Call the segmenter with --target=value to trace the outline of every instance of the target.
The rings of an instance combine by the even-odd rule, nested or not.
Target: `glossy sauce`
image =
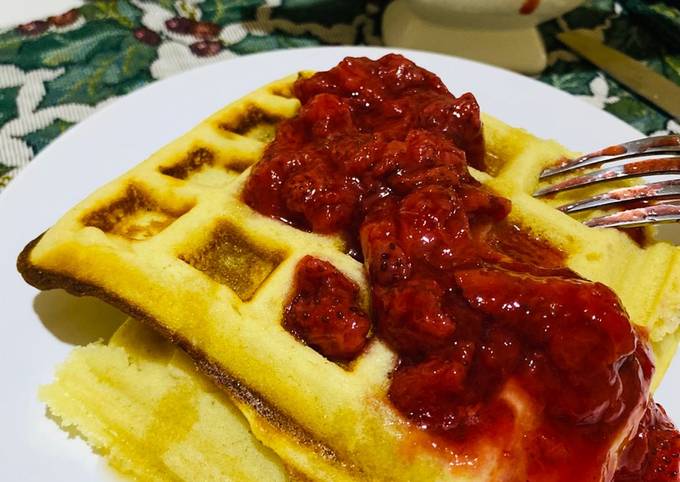
[[[614,480],[615,482],[666,481],[673,481],[680,480],[680,435],[661,406],[651,401],[639,426],[636,434],[623,453]]]
[[[521,387],[541,421],[522,438],[528,480],[598,480],[604,472],[611,479],[614,469],[606,464],[609,448],[619,432],[629,430],[643,416],[653,369],[646,342],[636,335],[616,295],[603,284],[586,281],[565,267],[561,253],[506,220],[511,202],[490,192],[468,174],[467,164],[483,169],[484,147],[479,108],[471,93],[455,98],[436,76],[396,54],[377,59],[347,58],[333,69],[296,82],[294,92],[303,104],[297,117],[281,123],[261,162],[255,166],[243,192],[244,201],[260,212],[306,230],[322,233],[341,233],[362,256],[371,282],[373,333],[387,343],[400,357],[390,381],[389,400],[402,414],[431,436],[461,451],[482,439],[506,440],[515,425],[514,412],[501,394],[508,385]],[[346,360],[360,353],[370,332],[364,315],[339,325],[323,321],[323,313],[333,314],[335,299],[341,306],[353,306],[352,288],[312,257],[299,266],[285,324],[298,337],[329,358]],[[337,284],[344,296],[318,296],[315,286]],[[297,319],[316,319],[303,331],[287,320],[293,311]],[[317,340],[332,339],[328,347]]]
[[[284,326],[297,337],[329,358],[337,361],[350,360],[356,357],[365,346],[370,326],[369,318],[359,305],[358,300],[359,288],[329,263],[306,255],[298,264],[294,281],[296,294],[287,306],[284,318]]]
[[[647,159],[635,162],[631,162],[627,164],[623,165],[623,170],[626,174],[635,175],[662,173],[680,172],[680,156],[672,157],[656,159]]]

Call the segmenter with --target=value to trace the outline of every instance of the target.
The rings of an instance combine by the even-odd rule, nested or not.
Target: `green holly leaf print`
[[[365,0],[347,0],[340,2],[333,0],[283,0],[281,6],[274,11],[274,17],[278,18],[283,17],[297,23],[313,22],[325,25],[330,25],[340,23],[351,23],[357,15],[364,13],[366,2]]]
[[[605,22],[608,17],[612,16],[613,5],[613,1],[603,0],[587,2],[584,6],[577,8],[564,15],[564,19],[571,28],[593,28],[598,26]]]
[[[16,98],[19,91],[19,87],[8,88],[0,89],[0,126],[11,120],[17,116]]]
[[[110,19],[127,28],[132,28],[140,24],[141,15],[141,11],[127,0],[95,0],[86,3],[80,10],[81,14],[89,21]]]
[[[639,99],[629,96],[627,96],[614,103],[605,106],[605,110],[618,117],[642,132],[648,134],[665,128],[667,118],[662,114]]]
[[[117,47],[126,34],[126,31],[106,24],[102,25],[91,24],[76,31],[71,35],[55,36],[45,38],[42,51],[36,52],[36,59],[40,64],[50,67],[73,63],[79,63],[91,58],[94,53],[104,50],[108,50]]]
[[[673,51],[677,52],[677,47],[680,43],[680,2],[673,2],[676,6],[672,7],[663,3],[657,3],[650,6],[651,14],[647,23],[654,23],[655,30],[662,38],[666,40],[669,46],[672,46]]]
[[[33,150],[34,154],[36,154],[49,144],[53,140],[64,132],[74,124],[60,119],[57,119],[50,125],[42,129],[30,133],[23,137],[23,138]]]
[[[158,4],[163,8],[173,13],[176,13],[175,4],[175,0],[158,0]]]
[[[264,3],[262,0],[233,0],[229,1],[219,0],[205,0],[198,5],[202,13],[201,20],[215,23],[221,25],[247,20],[251,20],[255,18],[255,14],[256,8]]]
[[[631,17],[623,16],[611,19],[611,25],[605,32],[605,44],[637,59],[647,59],[655,57],[659,50],[658,39],[654,33],[638,22],[631,21]]]
[[[94,21],[84,25],[82,28],[64,33],[45,35],[34,40],[26,41],[22,46],[21,53],[13,63],[25,70],[47,67],[52,68],[66,65],[86,62],[95,55],[100,52],[119,48],[122,40],[130,34],[128,30],[111,21]]]
[[[656,40],[665,40],[669,46],[676,46],[680,44],[680,0],[666,0],[661,2],[650,0],[643,1],[639,0],[619,0],[623,7],[629,12],[636,23],[643,24],[653,35]]]
[[[85,63],[69,66],[64,74],[46,84],[46,93],[39,106],[44,107],[73,102],[93,105],[109,97],[125,94],[151,81],[149,66],[156,57],[157,53],[155,48],[137,41],[129,31],[121,40],[117,48],[101,51]]]
[[[14,169],[15,168],[6,165],[0,162],[0,177],[4,176]]]
[[[613,13],[614,11],[614,0],[589,0],[585,3],[590,9],[602,12]]]
[[[14,30],[13,30],[0,34],[0,63],[12,63],[16,58],[22,44],[23,38]]]
[[[240,42],[229,47],[229,49],[239,55],[244,55],[269,50],[287,48],[294,48],[320,45],[319,39],[309,36],[287,36],[280,33],[273,33],[272,35],[264,36],[257,36],[249,35]]]
[[[540,80],[560,89],[575,95],[592,95],[589,85],[597,74],[594,70],[560,72],[556,67],[553,72],[546,72],[539,77]]]
[[[156,49],[153,47],[138,41],[134,37],[128,36],[123,39],[119,53],[105,74],[103,80],[107,83],[114,84],[121,81],[132,79],[139,74],[143,74],[149,67],[157,55]]]
[[[652,11],[666,18],[675,22],[680,26],[680,10],[677,9],[665,4],[661,3],[656,3],[649,6]]]
[[[664,62],[663,72],[666,76],[675,82],[680,85],[680,54],[676,54],[672,55],[663,55],[663,64]]]

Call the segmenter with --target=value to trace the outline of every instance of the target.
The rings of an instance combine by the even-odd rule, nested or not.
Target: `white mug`
[[[487,62],[527,73],[537,73],[546,66],[546,55],[539,32],[534,27],[539,23],[558,16],[578,6],[585,0],[396,0],[387,7],[383,19],[383,32],[386,45],[442,52]]]

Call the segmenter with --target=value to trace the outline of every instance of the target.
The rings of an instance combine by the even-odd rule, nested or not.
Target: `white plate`
[[[124,172],[219,108],[266,83],[301,69],[328,69],[347,55],[378,57],[389,51],[384,49],[351,47],[288,50],[237,58],[200,68],[151,85],[119,100],[70,130],[41,153],[0,195],[0,291],[1,327],[0,372],[2,384],[0,403],[0,479],[29,481],[60,480],[78,481],[111,480],[114,476],[80,439],[70,437],[45,416],[45,408],[36,398],[38,386],[51,381],[55,365],[65,358],[74,344],[87,342],[98,335],[91,330],[82,332],[92,318],[103,320],[101,334],[110,333],[123,316],[99,301],[74,298],[59,292],[40,294],[22,281],[15,268],[16,257],[25,244],[52,224],[71,206],[104,183]],[[454,93],[474,92],[483,110],[514,125],[523,127],[541,137],[554,138],[572,149],[585,151],[638,137],[640,133],[621,121],[569,95],[531,79],[489,66],[446,56],[417,52],[404,52],[415,62],[439,75]],[[680,366],[676,362],[657,397],[676,418],[680,418],[680,389],[671,385],[680,381]]]

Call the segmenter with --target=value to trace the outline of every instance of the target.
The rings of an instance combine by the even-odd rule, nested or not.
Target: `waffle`
[[[294,115],[300,103],[289,95],[294,76],[265,87],[221,111],[126,174],[102,188],[71,210],[52,228],[27,246],[19,258],[18,267],[27,281],[40,289],[64,288],[73,293],[96,295],[159,330],[166,337],[184,349],[204,372],[226,389],[248,420],[254,433],[296,470],[316,480],[495,480],[515,470],[503,457],[503,448],[483,444],[470,453],[442,454],[423,443],[422,436],[385,401],[390,374],[397,358],[377,339],[350,365],[335,364],[296,339],[280,325],[297,262],[307,254],[328,261],[359,286],[363,306],[368,304],[368,293],[362,265],[347,255],[342,238],[307,233],[252,211],[239,197],[249,171],[236,172],[257,161],[278,120]],[[642,248],[628,236],[614,230],[592,230],[554,209],[551,204],[531,198],[541,167],[573,154],[554,142],[541,140],[485,115],[485,132],[491,174],[475,171],[473,175],[513,203],[511,220],[536,233],[568,255],[567,265],[585,278],[605,283],[619,295],[633,322],[648,329],[657,355],[657,384],[677,345],[678,306],[680,302],[678,249],[660,242]],[[645,291],[638,290],[639,279],[645,279]]]
[[[265,480],[274,482],[296,480],[288,475],[280,459],[251,435],[247,422],[228,397],[205,377],[199,374],[186,354],[172,345],[151,329],[133,320],[128,320],[116,332],[107,345],[96,343],[74,349],[57,371],[53,384],[41,388],[40,396],[65,428],[75,427],[98,453],[104,454],[112,467],[138,481],[162,481],[185,480],[249,482]]]

